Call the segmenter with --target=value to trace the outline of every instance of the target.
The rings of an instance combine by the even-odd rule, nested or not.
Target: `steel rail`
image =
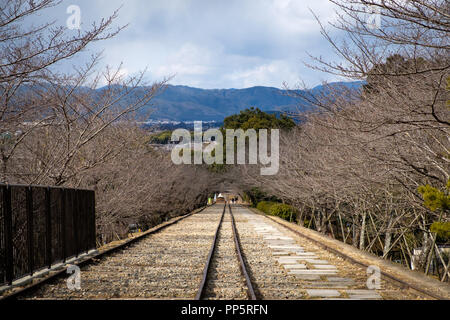
[[[225,203],[221,217],[215,233],[212,245],[209,252],[205,266],[203,272],[202,280],[200,284],[199,288],[195,297],[195,300],[201,300],[204,294],[205,289],[209,270],[212,260],[215,249],[217,244],[218,234],[222,224],[226,208],[226,203]]]
[[[51,274],[43,278],[36,281],[33,280],[32,284],[26,286],[20,289],[0,297],[0,301],[3,300],[8,300],[17,299],[21,295],[25,294],[34,290],[41,285],[52,281],[66,274],[66,270],[68,265],[76,265],[80,267],[87,265],[94,262],[97,263],[99,259],[103,258],[108,255],[116,251],[124,249],[131,244],[139,241],[145,238],[149,235],[154,234],[194,214],[199,213],[208,207],[206,206],[199,210],[177,217],[178,218],[170,222],[156,226],[150,231],[148,231],[143,234],[136,237],[130,239],[118,245],[93,255],[86,257],[81,257],[86,259],[66,264],[61,270],[55,270],[57,271],[48,270]]]
[[[236,226],[235,220],[230,205],[228,205],[229,211],[231,216],[232,226],[234,238],[235,246],[241,270],[242,273],[245,278],[248,290],[248,295],[251,301],[252,300],[257,300],[257,298],[254,290],[253,285],[248,273],[246,265],[243,258],[242,253],[239,237],[239,235]]]
[[[293,228],[271,218],[264,215],[263,216],[289,230],[297,235],[307,239],[312,242],[326,250],[340,257],[353,263],[367,268],[369,265],[363,262],[359,261],[352,257],[342,252],[330,247],[323,243],[298,231]],[[392,282],[396,282],[400,284],[404,288],[409,288],[414,290],[420,293],[420,294],[428,296],[434,299],[441,300],[449,300],[446,298],[438,295],[404,281],[392,275],[380,270],[381,274]]]

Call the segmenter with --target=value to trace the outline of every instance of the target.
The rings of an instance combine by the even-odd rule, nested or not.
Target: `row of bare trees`
[[[61,73],[61,63],[75,63],[72,58],[79,55],[92,43],[113,37],[125,27],[114,27],[118,12],[82,31],[69,30],[54,23],[33,24],[33,17],[43,14],[47,8],[59,5],[61,1],[49,0],[8,0],[0,2],[0,183],[35,184],[91,188],[96,190],[97,204],[97,228],[103,242],[125,235],[128,223],[137,222],[147,226],[157,223],[169,216],[191,210],[201,202],[206,204],[207,178],[201,168],[187,167],[175,167],[166,153],[148,148],[148,134],[136,125],[136,113],[166,86],[167,78],[149,85],[144,81],[145,71],[124,78],[121,67],[100,69],[101,55],[95,55],[75,66],[67,73]],[[192,185],[195,176],[197,183]]]
[[[417,187],[428,184],[445,192],[450,176],[450,110],[447,103],[450,59],[449,51],[450,27],[450,12],[448,1],[392,1],[337,0],[332,2],[338,7],[339,19],[332,25],[345,35],[346,41],[336,41],[324,25],[321,30],[339,57],[338,64],[318,57],[312,65],[315,69],[366,82],[360,91],[341,86],[328,86],[321,95],[309,93],[298,93],[301,99],[316,106],[316,112],[298,115],[302,122],[296,129],[283,135],[280,150],[280,171],[275,177],[260,176],[251,166],[244,169],[247,185],[258,185],[264,190],[293,205],[298,209],[298,222],[372,253],[430,273],[432,267],[441,281],[449,280],[449,255],[436,244],[436,233],[429,231],[433,222],[450,222],[448,206],[432,210],[425,205]],[[368,5],[381,16],[379,29],[367,25],[366,14]]]

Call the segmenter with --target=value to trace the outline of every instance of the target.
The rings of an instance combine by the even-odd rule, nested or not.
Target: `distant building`
[[[224,203],[226,202],[224,197],[220,192],[218,196],[217,195],[216,203]]]

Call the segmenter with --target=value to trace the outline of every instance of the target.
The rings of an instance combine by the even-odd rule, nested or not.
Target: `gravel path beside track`
[[[90,264],[81,269],[81,290],[68,290],[65,277],[47,284],[24,297],[28,299],[109,299],[113,298],[176,299],[193,299],[200,283],[205,262],[218,224],[223,210],[223,205],[215,205],[185,219],[132,245],[126,249],[101,259],[95,264]]]

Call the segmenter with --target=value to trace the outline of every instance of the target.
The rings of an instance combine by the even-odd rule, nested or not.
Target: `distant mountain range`
[[[202,89],[178,85],[168,85],[163,92],[159,94],[151,101],[151,105],[143,108],[143,113],[149,108],[155,109],[151,114],[151,119],[156,120],[189,121],[199,120],[206,121],[221,121],[228,116],[250,107],[256,107],[266,112],[277,113],[285,111],[305,111],[311,109],[311,106],[305,101],[291,95],[287,91],[272,87],[265,87],[259,86],[242,89]],[[363,82],[336,82],[328,85],[334,87],[341,87],[351,89],[358,89],[362,86]],[[302,94],[326,92],[327,89],[322,86],[318,86],[308,91],[302,91]],[[139,88],[136,94],[139,94],[139,90],[145,90]]]
[[[357,82],[335,82],[322,87],[322,85],[306,91],[302,90],[288,91],[272,87],[257,86],[243,89],[202,89],[179,85],[168,85],[139,111],[142,115],[148,116],[150,110],[150,120],[160,121],[181,121],[186,122],[198,120],[222,122],[224,118],[247,108],[256,107],[265,112],[278,114],[284,112],[294,111],[303,112],[314,108],[305,100],[294,96],[296,93],[305,96],[319,94],[327,94],[332,87],[334,92],[341,89],[353,89],[358,90],[365,82]],[[143,96],[149,87],[139,87],[134,90],[133,97],[125,97],[125,104],[130,99]],[[31,89],[27,85],[20,88],[23,93]],[[100,93],[105,88],[100,88],[96,91]],[[77,90],[90,90],[82,87]]]

